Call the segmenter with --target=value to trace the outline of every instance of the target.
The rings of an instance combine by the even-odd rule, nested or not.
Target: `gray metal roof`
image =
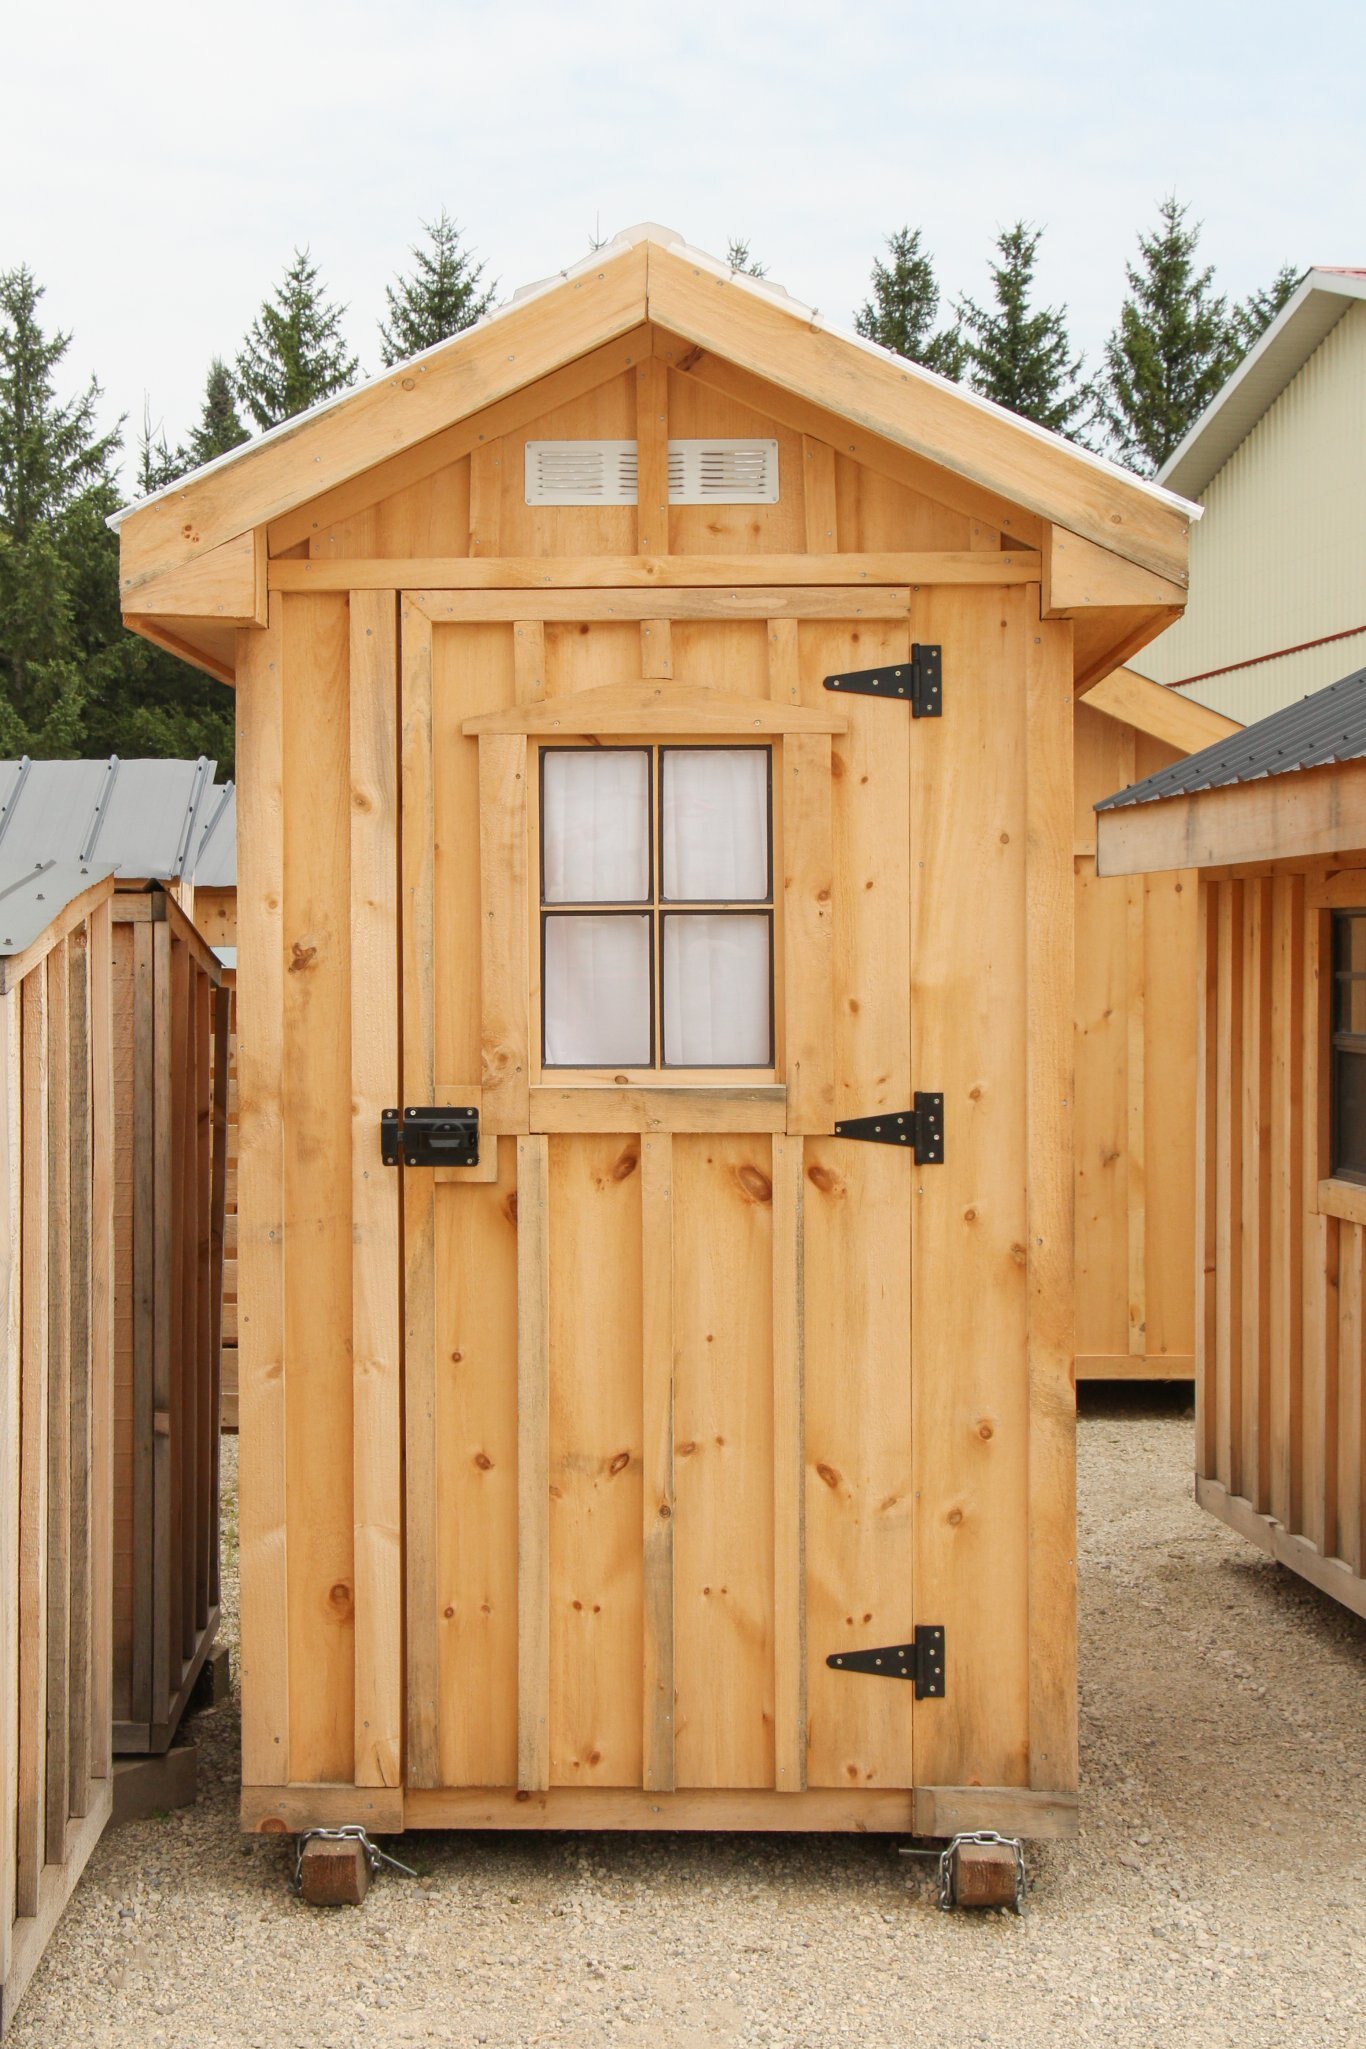
[[[19,874],[7,867],[0,875],[0,959],[22,953],[38,939],[62,910],[92,885],[112,876],[113,867],[68,860],[39,862]]]
[[[212,787],[201,815],[201,829],[195,861],[194,879],[198,888],[236,887],[236,792],[234,783]]]
[[[1366,668],[1361,670],[1140,781],[1094,806],[1099,812],[1230,785],[1247,783],[1294,770],[1366,757]]]
[[[44,761],[28,759],[0,761],[0,885],[23,876],[43,862],[107,862],[118,877],[145,880],[190,880],[217,764],[209,760],[124,760],[112,755],[108,760]]]

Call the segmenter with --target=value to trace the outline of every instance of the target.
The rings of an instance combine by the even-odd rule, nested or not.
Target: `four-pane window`
[[[773,964],[772,753],[767,746],[545,748],[541,754],[541,911],[543,1064],[548,1067],[683,1068],[773,1066]]]

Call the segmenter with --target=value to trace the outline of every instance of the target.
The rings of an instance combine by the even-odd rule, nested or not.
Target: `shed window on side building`
[[[1366,1184],[1366,909],[1333,914],[1333,958],[1331,1150],[1330,1172],[1333,1176]]]

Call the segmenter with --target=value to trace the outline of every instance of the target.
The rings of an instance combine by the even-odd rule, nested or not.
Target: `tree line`
[[[119,605],[117,540],[104,523],[123,498],[117,471],[126,422],[99,431],[100,388],[94,378],[75,399],[59,396],[59,377],[72,337],[43,329],[38,280],[23,266],[0,275],[0,755],[211,755],[231,775],[234,746],[231,695],[221,686],[122,628]],[[1143,474],[1155,474],[1294,288],[1299,275],[1288,266],[1244,302],[1230,300],[1198,257],[1199,228],[1172,196],[1126,268],[1127,292],[1098,364],[1089,372],[1069,340],[1066,308],[1039,304],[1036,280],[1041,230],[1021,220],[999,233],[981,302],[964,292],[947,307],[922,232],[907,226],[889,235],[854,323],[859,334],[1044,426],[1112,456]],[[342,329],[347,308],[331,299],[310,251],[298,249],[232,358],[215,357],[208,367],[198,419],[174,445],[146,410],[135,448],[137,489],[144,496],[355,384],[361,369]],[[388,367],[467,328],[489,310],[496,289],[444,210],[386,292],[378,327],[380,363]],[[766,269],[738,237],[726,251],[731,268],[762,278]]]

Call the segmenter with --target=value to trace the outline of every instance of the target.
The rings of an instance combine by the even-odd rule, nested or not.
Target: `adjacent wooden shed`
[[[1196,876],[1188,870],[1141,878],[1102,878],[1096,873],[1096,803],[1117,789],[1239,730],[1237,724],[1126,669],[1119,669],[1079,699],[1075,717],[1075,1083],[1076,1379],[1190,1380],[1194,1372],[1196,1282],[1194,1234],[1198,907]]]
[[[1366,993],[1366,675],[1366,669],[1111,798],[1100,807],[1098,868],[1106,876],[1157,875],[1190,865],[1200,874],[1196,1245],[1201,1284],[1197,1321],[1197,1495],[1204,1507],[1359,1614],[1366,1615]]]
[[[6,2025],[111,1812],[111,1577],[114,1144],[111,980],[111,870],[73,861],[0,873],[0,1555],[0,2035]]]
[[[213,762],[108,760],[0,762],[0,854],[9,873],[56,859],[112,862],[117,891],[110,911],[115,1094],[114,1617],[111,1651],[115,1751],[139,1754],[167,1749],[218,1625],[218,1408],[227,1114],[227,1011],[220,964],[189,918],[196,855],[212,805]],[[211,1076],[215,1043],[223,1048],[222,1082]]]
[[[374,1825],[1066,1830],[1076,1813],[1072,1351],[1073,704],[1183,603],[1188,507],[824,324],[780,293],[649,229],[630,235],[473,330],[123,515],[125,616],[238,687],[241,1479],[244,1823],[269,1829],[357,1819]]]

